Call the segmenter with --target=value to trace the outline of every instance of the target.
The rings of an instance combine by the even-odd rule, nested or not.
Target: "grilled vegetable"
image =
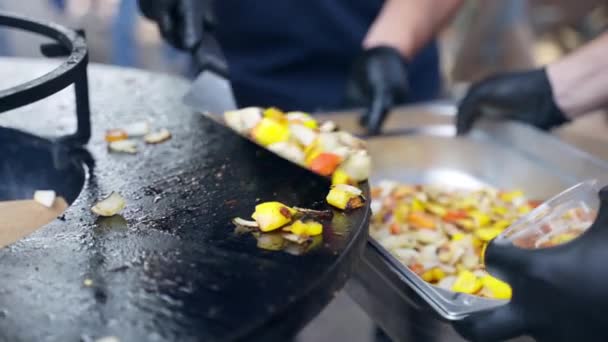
[[[309,168],[314,172],[324,176],[330,176],[336,169],[341,162],[341,158],[336,154],[323,152],[310,161]]]
[[[251,133],[254,140],[264,146],[267,146],[278,142],[287,141],[289,138],[290,134],[288,126],[280,123],[274,120],[267,117],[264,117],[253,129]]]
[[[116,192],[112,192],[112,193],[102,200],[94,205],[91,209],[91,211],[100,216],[112,216],[118,214],[126,205],[126,201],[121,195]]]
[[[135,141],[131,140],[117,140],[119,141],[114,141],[109,143],[108,147],[111,152],[125,153],[132,154],[136,154],[137,152],[137,144]]]
[[[144,141],[148,144],[158,144],[166,141],[170,139],[171,138],[171,134],[167,129],[163,128],[159,130],[160,131],[150,133],[145,135],[144,137]]]
[[[314,221],[306,221],[304,222],[300,220],[297,220],[292,224],[282,230],[290,231],[292,234],[304,236],[314,236],[318,235],[322,233],[323,229],[322,225],[318,222]]]
[[[260,204],[255,207],[255,211],[252,215],[252,218],[258,223],[260,231],[265,232],[275,230],[291,222],[293,216],[297,211],[279,202],[265,202]]]
[[[261,109],[256,107],[248,107],[238,110],[232,111],[228,111],[224,113],[224,119],[227,125],[236,131],[242,134],[246,134],[258,124],[262,117]]]
[[[345,184],[340,184],[332,186],[326,198],[327,202],[331,205],[339,209],[345,210],[349,210],[358,208],[364,206],[364,199],[362,195],[362,191],[356,187]]]
[[[486,276],[481,277],[481,282],[484,287],[484,290],[489,292],[488,296],[498,299],[510,299],[512,294],[511,287],[506,283],[489,275],[484,275]]]
[[[455,292],[459,292],[469,294],[475,294],[481,289],[483,285],[480,279],[478,279],[471,271],[464,270],[459,273],[451,289]]]

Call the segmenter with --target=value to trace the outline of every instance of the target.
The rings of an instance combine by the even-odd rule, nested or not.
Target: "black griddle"
[[[226,128],[184,108],[180,102],[184,82],[165,76],[124,69],[95,66],[97,72],[90,76],[92,137],[85,151],[71,140],[43,138],[7,128],[0,128],[0,150],[12,152],[0,154],[0,163],[9,177],[0,178],[0,189],[12,189],[0,197],[26,197],[37,187],[55,188],[72,203],[64,215],[19,242],[0,250],[0,341],[87,341],[106,336],[116,336],[122,341],[187,341],[284,340],[291,337],[323,308],[346,281],[360,257],[367,238],[370,205],[348,214],[336,212],[333,222],[324,232],[324,242],[319,248],[300,256],[258,249],[253,235],[235,235],[231,219],[236,216],[248,217],[258,202],[276,200],[291,205],[318,209],[327,208],[324,199],[329,187],[328,180],[290,163],[244,139]],[[147,118],[155,128],[166,127],[174,136],[166,143],[153,146],[140,143],[138,155],[109,154],[103,140],[104,130]],[[55,122],[73,115],[73,100],[61,93],[38,107],[34,105],[0,115],[0,126],[18,126],[22,130],[48,134]],[[95,202],[112,191],[117,191],[127,199],[127,206],[120,216],[99,219],[89,209]],[[12,63],[0,60],[3,75],[35,71],[46,65],[16,60]],[[362,188],[368,196],[369,189],[366,183]]]

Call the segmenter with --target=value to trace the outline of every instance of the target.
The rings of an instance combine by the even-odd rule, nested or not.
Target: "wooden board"
[[[58,197],[50,209],[33,200],[0,201],[0,248],[15,242],[24,237],[30,234],[59,216],[64,212],[68,205],[62,197]]]

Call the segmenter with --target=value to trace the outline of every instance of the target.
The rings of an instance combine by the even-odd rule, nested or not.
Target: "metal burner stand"
[[[73,84],[75,91],[77,123],[76,133],[59,138],[62,142],[71,144],[84,145],[89,141],[91,135],[87,72],[88,52],[83,31],[73,30],[51,23],[45,23],[10,13],[0,12],[0,25],[39,34],[54,39],[55,43],[42,44],[40,48],[42,54],[47,57],[54,57],[67,56],[66,60],[58,67],[45,75],[11,88],[0,91],[0,113],[14,109],[40,100],[56,93]]]

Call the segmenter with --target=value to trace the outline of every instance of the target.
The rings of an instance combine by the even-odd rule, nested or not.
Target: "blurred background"
[[[531,66],[545,64],[574,49],[595,36],[608,26],[608,6],[606,1],[590,0],[567,1],[563,0],[516,0],[490,1],[470,0],[457,18],[441,35],[442,55],[442,68],[444,72],[444,89],[447,94],[458,92],[460,84],[476,80],[493,72],[527,68]],[[76,28],[86,29],[92,62],[134,67],[192,77],[192,69],[187,55],[170,47],[161,40],[155,25],[140,15],[136,0],[0,0],[0,9],[25,14],[38,19],[53,21]],[[35,57],[39,56],[36,36],[0,28],[0,56],[18,56]]]

